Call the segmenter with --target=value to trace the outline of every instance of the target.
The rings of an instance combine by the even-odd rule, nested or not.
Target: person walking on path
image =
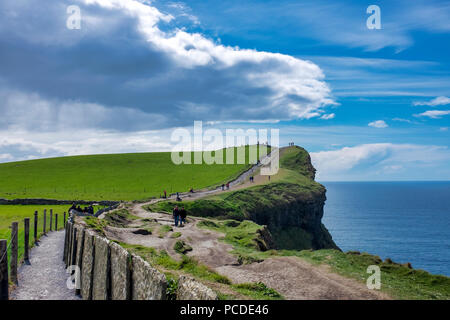
[[[180,211],[180,215],[179,213],[180,218],[179,219],[180,223],[180,227],[182,227],[184,222],[185,223],[186,223],[186,219],[187,213],[186,209],[183,206]]]
[[[175,208],[173,210],[174,226],[178,226],[178,224],[180,216],[180,211],[178,207],[179,206],[175,206]]]
[[[224,189],[225,185],[223,183],[222,185],[221,188],[222,186],[222,191],[224,191]]]
[[[163,191],[164,195],[164,198],[167,198],[167,194],[166,190]]]
[[[230,186],[230,185],[229,181],[226,185],[227,190],[229,190]]]

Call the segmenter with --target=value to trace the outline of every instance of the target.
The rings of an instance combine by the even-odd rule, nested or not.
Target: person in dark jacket
[[[174,226],[178,226],[178,224],[180,216],[180,211],[178,207],[179,206],[175,206],[175,208],[173,210]]]
[[[183,223],[186,223],[186,219],[187,213],[186,209],[183,206],[180,211],[180,227],[184,226],[183,225]]]

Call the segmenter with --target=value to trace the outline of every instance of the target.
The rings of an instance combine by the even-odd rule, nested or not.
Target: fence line
[[[9,296],[9,281],[18,284],[17,274],[18,276],[19,251],[19,222],[12,222],[11,227],[11,233],[8,240],[4,239],[0,239],[0,300],[8,300]],[[24,218],[24,237],[23,239],[24,243],[23,262],[29,261],[30,253],[29,239],[30,235],[30,218]],[[39,241],[38,220],[39,222],[38,211],[34,211],[34,244],[36,245]],[[58,231],[58,214],[55,213],[55,220],[54,229],[52,224],[53,220],[53,210],[50,210],[50,231]],[[43,217],[42,236],[47,234],[46,224],[47,220],[47,210],[44,208]],[[8,265],[8,253],[10,253],[11,259]],[[64,211],[64,220],[66,219],[66,214]],[[65,221],[64,221],[63,228],[65,228]]]

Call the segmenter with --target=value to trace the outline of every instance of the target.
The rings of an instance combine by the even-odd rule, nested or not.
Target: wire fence
[[[18,232],[17,230],[15,234],[11,234],[8,241],[7,242],[8,244],[6,249],[4,253],[3,252],[3,256],[0,259],[0,263],[2,263],[4,261],[5,257],[8,253],[10,250],[10,245],[11,247],[13,236],[14,238],[17,234],[18,236]]]

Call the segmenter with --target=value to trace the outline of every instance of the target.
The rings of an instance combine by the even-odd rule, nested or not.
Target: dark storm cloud
[[[320,69],[313,64],[287,56],[220,46],[198,34],[190,34],[178,29],[166,30],[168,23],[173,26],[173,17],[166,15],[151,7],[135,1],[75,1],[80,6],[82,15],[81,30],[66,29],[67,8],[73,1],[27,1],[8,0],[0,2],[0,79],[3,89],[0,95],[0,111],[14,118],[10,108],[19,108],[24,115],[29,107],[37,115],[38,122],[29,127],[30,119],[3,119],[0,124],[6,126],[11,123],[25,127],[29,130],[42,128],[50,120],[69,118],[75,116],[80,125],[126,131],[131,131],[189,125],[196,119],[207,121],[287,119],[311,116],[326,105],[332,103]],[[26,97],[35,98],[27,103]],[[43,104],[47,109],[39,112]],[[22,104],[15,104],[18,99]]]

